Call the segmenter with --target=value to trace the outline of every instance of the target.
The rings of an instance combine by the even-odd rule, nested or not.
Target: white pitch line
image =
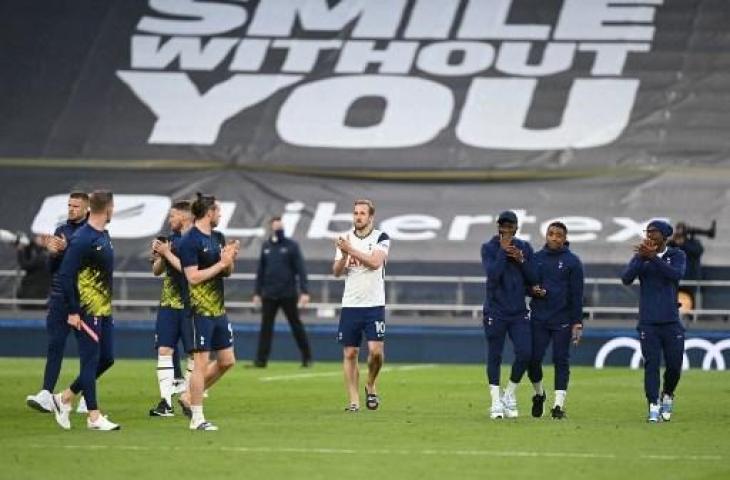
[[[197,446],[193,447],[177,446],[97,445],[45,444],[29,444],[21,447],[39,449],[94,450],[149,451],[231,452],[247,454],[300,454],[309,455],[313,454],[330,455],[378,455],[419,456],[461,456],[507,458],[555,458],[578,459],[606,459],[611,460],[636,458],[661,461],[671,460],[684,461],[723,461],[725,457],[717,455],[649,455],[627,456],[611,453],[571,452],[513,451],[481,450],[437,450],[433,449],[423,450],[355,449],[331,448],[267,447],[223,446]]]
[[[342,371],[330,371],[332,372],[305,373],[262,377],[258,380],[263,382],[284,381],[305,379],[325,377],[338,377],[343,375]],[[418,365],[409,365],[394,367],[383,367],[380,372],[386,372],[409,371],[420,369],[433,368],[437,367],[437,364],[420,364]]]

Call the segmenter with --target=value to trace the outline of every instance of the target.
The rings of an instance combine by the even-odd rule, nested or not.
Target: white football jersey
[[[350,257],[345,269],[345,287],[342,300],[342,307],[373,307],[385,305],[384,263],[379,269],[372,270],[364,266],[355,258]],[[368,254],[376,250],[384,251],[386,255],[386,261],[390,245],[390,240],[387,234],[374,228],[366,237],[360,238],[352,230],[345,236],[355,249]],[[335,260],[341,260],[342,252],[336,248]]]

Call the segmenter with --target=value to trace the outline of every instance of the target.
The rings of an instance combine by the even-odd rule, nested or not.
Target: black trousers
[[[303,363],[311,360],[311,352],[310,347],[304,327],[300,319],[297,303],[297,297],[290,297],[281,299],[267,298],[262,298],[262,320],[257,351],[256,360],[257,364],[266,364],[270,355],[275,318],[279,308],[283,310],[288,321],[293,335],[301,354]]]

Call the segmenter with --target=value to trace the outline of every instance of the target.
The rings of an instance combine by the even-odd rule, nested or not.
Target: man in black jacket
[[[275,317],[279,308],[283,309],[301,353],[302,367],[310,367],[312,359],[308,339],[299,315],[298,308],[306,305],[309,301],[307,276],[302,255],[298,244],[291,239],[285,237],[281,217],[272,217],[270,224],[271,235],[263,244],[257,271],[253,303],[262,305],[262,321],[256,358],[253,366],[261,368],[266,367],[270,353]]]

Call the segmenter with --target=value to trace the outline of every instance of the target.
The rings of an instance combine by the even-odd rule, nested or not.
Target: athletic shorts
[[[216,316],[205,316],[193,314],[191,323],[192,325],[191,339],[189,344],[193,351],[216,351],[225,349],[233,346],[233,332],[232,327],[226,315]]]
[[[342,307],[338,330],[338,342],[344,346],[359,347],[361,343],[363,332],[367,341],[384,341],[385,337],[385,306],[380,306],[376,307]]]
[[[157,313],[155,335],[155,350],[162,346],[165,347],[176,349],[179,341],[182,340],[184,352],[187,352],[191,350],[190,346],[191,334],[185,334],[185,330],[190,330],[192,325],[190,319],[190,311],[187,309],[175,309],[167,307],[160,307]]]

